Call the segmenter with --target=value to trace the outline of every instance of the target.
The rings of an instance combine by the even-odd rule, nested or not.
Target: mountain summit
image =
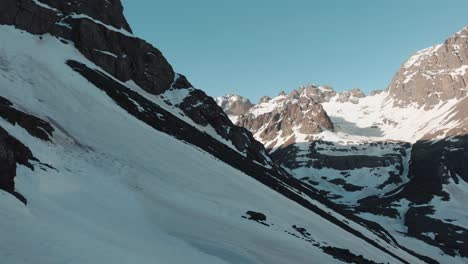
[[[394,77],[388,89],[396,103],[402,105],[413,103],[424,106],[427,109],[452,99],[460,99],[466,97],[468,91],[467,87],[468,81],[468,27],[465,27],[442,43],[417,52],[404,63]]]

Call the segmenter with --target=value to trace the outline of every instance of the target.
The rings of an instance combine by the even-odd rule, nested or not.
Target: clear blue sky
[[[325,0],[321,1],[239,0],[172,0],[168,1],[140,0],[123,0],[126,15],[135,34],[151,43],[161,50],[177,72],[185,74],[194,86],[205,91],[213,97],[232,92],[246,96],[256,102],[262,95],[275,96],[280,90],[290,91],[301,85],[309,83],[332,85],[337,91],[358,87],[366,92],[386,87],[401,64],[415,51],[441,42],[468,23],[468,0],[394,0],[390,1],[376,0]]]

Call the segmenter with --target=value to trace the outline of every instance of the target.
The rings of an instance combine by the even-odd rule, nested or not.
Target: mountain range
[[[275,98],[264,97],[257,105],[236,94],[214,99],[192,85],[184,75],[177,73],[159,50],[133,34],[119,0],[3,0],[0,6],[0,205],[0,257],[3,263],[420,263],[465,263],[468,258],[465,200],[467,196],[466,79],[468,28],[463,29],[443,44],[417,53],[404,64],[388,89],[367,96],[359,90],[338,93],[329,87],[309,85]]]
[[[299,88],[287,94],[282,92],[275,98],[263,97],[258,104],[253,105],[246,99],[238,95],[229,95],[216,99],[235,124],[246,128],[253,133],[255,138],[264,144],[273,160],[285,168],[291,175],[312,187],[318,189],[331,200],[346,207],[351,213],[384,226],[395,239],[415,251],[424,245],[430,257],[442,263],[463,263],[468,254],[466,250],[468,219],[464,204],[468,198],[467,175],[468,154],[467,150],[468,90],[468,27],[465,27],[441,44],[419,51],[404,62],[387,89],[366,95],[358,89],[336,93],[331,87],[310,84]],[[440,255],[449,255],[456,259],[441,257]]]

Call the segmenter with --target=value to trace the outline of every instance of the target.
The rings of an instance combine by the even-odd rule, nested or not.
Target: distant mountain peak
[[[216,103],[224,110],[224,112],[230,116],[236,116],[241,115],[247,112],[253,105],[249,99],[233,93],[232,93],[219,97],[215,98]]]
[[[403,64],[387,89],[397,105],[406,105],[414,103],[427,109],[451,99],[460,99],[465,97],[468,93],[468,26],[464,28],[452,36],[442,43],[416,52]]]
[[[454,35],[458,36],[468,36],[468,26],[466,26],[464,27]]]

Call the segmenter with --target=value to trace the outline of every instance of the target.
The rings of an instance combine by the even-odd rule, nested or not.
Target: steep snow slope
[[[390,255],[267,187],[202,150],[159,131],[139,120],[114,102],[109,96],[66,65],[66,60],[74,60],[99,70],[73,47],[47,35],[39,37],[7,26],[0,26],[0,87],[2,96],[12,101],[17,109],[37,116],[49,122],[55,129],[50,143],[32,136],[22,127],[0,119],[0,126],[29,147],[36,158],[47,166],[34,162],[35,171],[20,165],[17,171],[16,190],[28,198],[27,206],[1,190],[0,206],[2,239],[0,249],[1,260],[7,263],[88,263],[104,262],[133,263],[137,262],[180,263],[306,263],[312,261],[323,263],[338,263],[342,261],[373,261],[379,263],[421,263],[421,261],[362,227],[342,217],[315,201],[310,201],[357,230],[394,254]],[[247,211],[263,212],[267,219],[248,220]]]

